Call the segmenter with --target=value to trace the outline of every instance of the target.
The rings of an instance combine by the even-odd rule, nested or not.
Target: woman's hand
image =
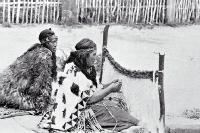
[[[111,82],[112,83],[119,82],[121,80],[118,79],[116,79]]]
[[[109,87],[111,87],[111,91],[114,92],[119,92],[121,89],[122,85],[122,81],[118,80],[114,80],[114,83],[113,81]]]
[[[108,52],[109,54],[109,52],[105,46],[104,46],[102,50],[103,50],[103,54],[106,55]]]
[[[118,92],[120,91],[122,85],[122,81],[120,80],[115,80],[108,85],[109,86],[104,86],[104,88],[99,89],[96,91],[94,93],[89,99],[87,103],[90,104],[92,104],[100,101],[105,97],[111,93]]]

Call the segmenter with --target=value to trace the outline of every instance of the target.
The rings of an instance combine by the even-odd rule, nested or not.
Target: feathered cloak
[[[53,53],[51,51],[40,44],[35,44],[35,45],[25,52],[22,56],[18,57],[14,63],[12,64],[0,74],[0,105],[3,106],[29,110],[32,109],[39,111],[43,111],[47,108],[49,103],[51,102],[50,95],[52,89],[51,84],[53,79],[52,77],[53,67],[55,67],[53,61],[54,63],[52,56]]]

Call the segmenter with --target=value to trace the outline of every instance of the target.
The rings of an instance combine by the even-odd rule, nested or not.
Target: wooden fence
[[[200,22],[200,0],[0,0],[0,23],[8,22],[9,23],[55,23],[62,20],[64,22],[68,20],[71,16],[75,18],[69,21],[78,21],[82,23],[112,23],[135,24],[139,23],[146,24],[157,24],[170,22],[171,23],[177,23]]]
[[[60,0],[1,0],[0,3],[0,22],[2,23],[6,22],[11,23],[51,23],[59,22],[57,21],[61,18],[60,14],[61,8],[60,9],[61,4]]]
[[[83,21],[88,20],[92,22],[93,23],[111,23],[109,22],[116,23],[126,23],[130,24],[135,23],[163,23],[165,22],[166,14],[166,1],[168,0],[76,0],[77,12],[77,13],[79,20]]]

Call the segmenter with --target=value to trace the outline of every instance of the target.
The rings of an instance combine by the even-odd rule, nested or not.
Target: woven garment
[[[27,110],[33,109],[40,112],[45,111],[51,100],[50,99],[52,88],[51,89],[52,77],[52,69],[53,67],[52,52],[48,49],[40,44],[35,44],[28,50],[22,55],[19,57],[0,74],[0,106],[5,106],[10,108],[23,109],[29,109]]]
[[[96,87],[93,85],[91,81],[87,79],[83,73],[78,70],[76,66],[72,63],[66,65],[65,72],[61,73],[58,73],[58,82],[53,82],[52,86],[53,88],[52,94],[52,98],[55,102],[49,114],[50,116],[47,115],[43,117],[43,119],[40,123],[39,125],[45,125],[47,129],[48,128],[50,129],[62,131],[69,132],[76,130],[86,130],[86,125],[88,125],[87,129],[96,130],[101,130],[101,128],[97,121],[93,112],[91,109],[86,109],[86,105],[88,98],[92,96]]]

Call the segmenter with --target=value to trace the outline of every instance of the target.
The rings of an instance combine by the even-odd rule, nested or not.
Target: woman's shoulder
[[[44,47],[40,44],[34,44],[32,47],[27,50],[24,54],[17,58],[17,59],[21,60],[19,59],[25,59],[23,58],[28,59],[26,58],[33,59],[38,59],[36,60],[45,59],[50,59],[52,55],[52,52],[48,49]]]

